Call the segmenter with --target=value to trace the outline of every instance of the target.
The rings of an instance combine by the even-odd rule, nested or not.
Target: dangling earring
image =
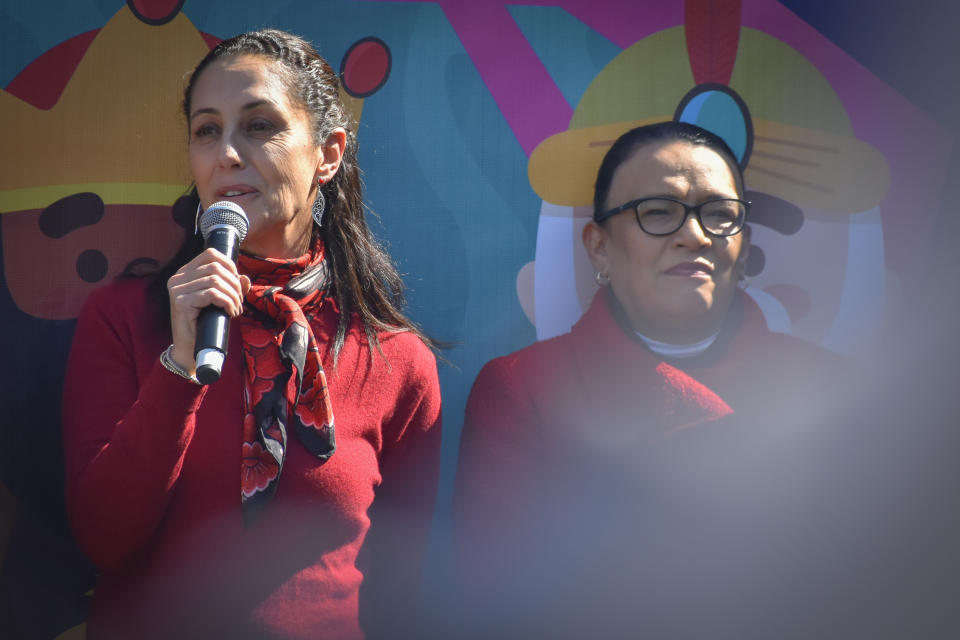
[[[312,211],[312,216],[315,223],[318,227],[322,226],[322,221],[326,203],[324,194],[322,192],[323,179],[321,177],[318,181],[318,189],[317,196],[313,204]]]
[[[608,275],[604,274],[597,270],[594,277],[597,284],[602,287],[607,287],[610,283],[610,279]]]
[[[195,218],[195,227],[194,234],[197,235],[199,234],[199,219],[203,212],[202,203],[198,202],[197,210]]]
[[[737,286],[745,290],[749,285],[750,280],[749,276],[744,274],[740,276]]]

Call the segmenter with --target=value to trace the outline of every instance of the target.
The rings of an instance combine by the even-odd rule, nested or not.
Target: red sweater
[[[701,558],[694,547],[672,546],[677,536],[742,522],[710,511],[714,505],[734,508],[722,488],[735,486],[736,462],[754,460],[757,453],[778,448],[753,438],[758,431],[791,433],[790,425],[817,419],[807,408],[828,380],[825,374],[841,366],[839,358],[812,344],[768,331],[758,307],[745,295],[739,296],[717,341],[701,356],[663,361],[631,333],[617,305],[603,290],[571,332],[489,362],[480,373],[468,399],[454,499],[454,520],[462,583],[466,585],[466,605],[460,616],[470,621],[459,637],[647,637],[699,637],[660,633],[666,629],[639,625],[636,615],[649,622],[689,596],[683,589],[696,582],[684,558]],[[734,468],[720,471],[714,465],[727,462]],[[678,580],[675,591],[665,586],[668,580]],[[688,611],[695,621],[704,611]],[[656,571],[659,558],[671,558]]]
[[[119,281],[92,294],[80,314],[67,369],[63,406],[68,511],[78,543],[101,571],[88,624],[89,638],[231,637],[363,638],[360,623],[375,629],[381,621],[401,622],[415,600],[421,557],[435,498],[440,448],[440,396],[434,356],[417,337],[407,332],[380,336],[384,356],[370,350],[359,322],[352,324],[335,368],[330,350],[323,357],[336,424],[337,453],[321,465],[292,436],[277,493],[258,521],[245,529],[240,507],[242,388],[239,331],[232,331],[229,353],[220,381],[202,388],[163,369],[158,358],[172,338],[147,305],[144,280]],[[338,315],[328,303],[312,324],[319,345],[331,345]]]

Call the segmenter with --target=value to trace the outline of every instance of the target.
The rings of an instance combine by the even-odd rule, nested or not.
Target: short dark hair
[[[734,177],[739,196],[744,197],[744,183],[742,171],[735,155],[723,139],[710,131],[689,123],[674,121],[666,121],[634,128],[621,135],[613,144],[604,157],[599,168],[594,190],[593,215],[595,219],[605,210],[611,184],[617,169],[634,155],[638,149],[649,144],[658,142],[683,141],[707,147],[717,152],[727,160]]]

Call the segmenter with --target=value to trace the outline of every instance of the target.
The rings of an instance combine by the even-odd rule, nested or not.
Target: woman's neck
[[[638,337],[642,340],[651,351],[663,357],[680,358],[694,357],[703,353],[714,343],[720,332],[719,330],[706,338],[695,342],[682,344],[663,342],[650,338],[639,332],[635,332]]]
[[[284,229],[282,233],[276,234],[269,241],[259,238],[253,243],[249,237],[242,247],[242,251],[248,255],[262,258],[283,259],[291,259],[300,257],[308,251],[311,245],[312,235],[312,226],[302,230]]]

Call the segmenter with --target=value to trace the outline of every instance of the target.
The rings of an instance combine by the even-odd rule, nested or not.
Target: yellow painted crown
[[[82,191],[94,191],[108,204],[171,204],[189,185],[190,177],[185,164],[186,132],[179,108],[185,76],[209,50],[200,33],[182,13],[162,27],[148,26],[124,8],[99,31],[53,109],[42,111],[4,91],[0,91],[0,121],[15,124],[5,132],[5,148],[0,160],[0,213],[41,208],[65,196]]]

